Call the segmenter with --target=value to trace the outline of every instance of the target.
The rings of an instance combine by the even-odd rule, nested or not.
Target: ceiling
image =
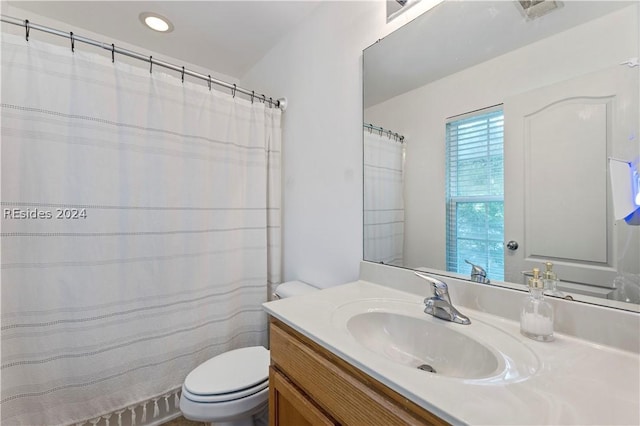
[[[564,0],[560,8],[534,20],[525,19],[515,1],[494,0],[490,1],[447,1],[439,5],[365,50],[364,63],[365,107],[369,107],[449,75],[575,26],[633,4],[638,0],[624,1],[582,1]]]
[[[191,63],[220,74],[240,78],[268,52],[284,35],[295,27],[319,5],[320,1],[160,1],[9,1],[13,6],[66,23],[73,27],[86,29],[113,39],[120,40],[166,56],[165,60],[172,58]],[[169,33],[159,33],[149,29],[139,21],[140,12],[154,12],[169,18],[175,27],[174,31]],[[29,19],[29,16],[14,16],[21,19]]]

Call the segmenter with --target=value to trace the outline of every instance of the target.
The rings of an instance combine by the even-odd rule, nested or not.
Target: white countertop
[[[265,311],[412,401],[453,424],[486,424],[533,425],[552,424],[595,425],[640,425],[640,356],[636,353],[628,352],[557,333],[555,341],[546,343],[531,340],[519,334],[519,323],[482,312],[460,307],[460,311],[473,321],[470,325],[446,323],[447,327],[465,327],[464,334],[477,335],[477,341],[483,342],[483,327],[491,326],[503,331],[530,349],[537,359],[537,368],[530,377],[504,381],[463,380],[425,373],[390,361],[386,358],[361,346],[335,316],[339,309],[350,303],[382,299],[405,303],[409,310],[408,315],[423,315],[423,297],[364,281],[351,283],[296,297],[265,303]]]

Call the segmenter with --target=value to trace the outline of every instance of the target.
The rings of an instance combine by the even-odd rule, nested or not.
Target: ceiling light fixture
[[[150,28],[155,31],[162,32],[169,32],[173,31],[174,27],[172,23],[166,18],[158,14],[150,12],[144,12],[139,15],[140,21]]]

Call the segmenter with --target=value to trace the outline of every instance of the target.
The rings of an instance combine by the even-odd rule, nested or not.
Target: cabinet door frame
[[[297,416],[303,418],[312,425],[335,426],[337,424],[314,404],[308,397],[280,372],[272,366],[269,367],[269,424],[273,426],[300,426],[298,425],[288,425],[289,421],[283,420],[282,412],[283,408],[282,399],[286,400],[290,408],[294,408]]]

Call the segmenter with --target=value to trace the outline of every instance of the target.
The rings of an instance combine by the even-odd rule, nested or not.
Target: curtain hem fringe
[[[122,426],[122,416],[128,409],[130,412],[131,420],[130,422],[131,426],[136,426],[137,415],[136,410],[141,407],[141,412],[140,425],[147,423],[147,404],[153,403],[153,414],[152,419],[157,419],[160,415],[160,409],[158,403],[160,399],[165,399],[165,414],[170,414],[176,410],[179,410],[179,405],[181,386],[167,393],[161,394],[132,405],[95,417],[74,423],[75,426],[98,426],[103,419],[105,421],[100,424],[106,426],[110,426],[112,416],[116,418],[117,422],[117,426]],[[174,397],[174,403],[172,408],[169,401],[172,396]]]

